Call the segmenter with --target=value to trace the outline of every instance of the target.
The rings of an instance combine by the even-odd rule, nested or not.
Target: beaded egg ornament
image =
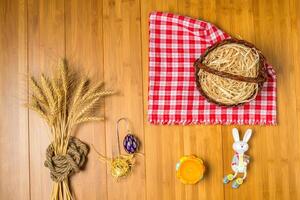
[[[123,141],[123,146],[126,152],[130,154],[136,153],[138,150],[139,146],[139,142],[138,138],[133,135],[134,134],[128,133],[125,137]]]
[[[135,163],[135,155],[138,155],[137,151],[139,146],[139,142],[138,138],[131,134],[131,131],[129,131],[129,122],[127,118],[121,118],[117,121],[116,126],[116,130],[118,145],[117,144],[118,150],[118,154],[116,157],[112,158],[108,158],[100,153],[95,149],[99,157],[99,161],[105,162],[109,164],[111,169],[111,174],[114,178],[119,179],[119,178],[128,176],[132,171],[132,169]],[[127,124],[127,130],[128,134],[126,136],[123,141],[123,145],[125,150],[130,155],[123,154],[122,155],[120,150],[119,129],[119,123],[124,120]]]

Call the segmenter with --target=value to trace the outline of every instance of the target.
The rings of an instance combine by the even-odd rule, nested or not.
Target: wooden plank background
[[[169,1],[151,0],[0,0],[0,179],[0,199],[11,200],[17,199],[32,200],[49,199],[51,184],[48,171],[43,165],[45,150],[49,142],[47,127],[37,115],[22,106],[28,100],[27,83],[27,74],[38,75],[42,72],[49,74],[59,58],[66,57],[73,67],[97,79],[106,81],[106,88],[118,90],[118,95],[107,98],[101,111],[108,119],[104,122],[87,124],[79,128],[76,136],[93,145],[102,153],[111,156],[116,154],[115,122],[120,117],[128,117],[133,125],[133,131],[142,141],[142,152],[146,155],[138,159],[138,163],[131,176],[118,182],[114,181],[109,173],[109,168],[97,161],[95,152],[91,150],[86,170],[72,177],[71,182],[78,200],[121,200],[125,199],[136,200],[180,200],[201,199],[216,200],[220,199],[295,200],[300,199],[300,45],[300,2],[296,0],[176,0]],[[273,64],[278,76],[278,126],[252,126],[254,134],[251,140],[249,153],[252,158],[246,183],[237,190],[231,189],[230,185],[222,185],[223,175],[230,172],[230,162],[233,155],[231,130],[233,126],[151,126],[147,121],[148,59],[148,17],[150,12],[154,10],[172,12],[209,21],[231,34],[250,41],[263,51],[269,62]],[[203,158],[208,166],[208,173],[203,181],[193,186],[182,185],[175,177],[175,164],[180,156],[192,153]],[[244,131],[250,126],[239,126],[240,130]]]

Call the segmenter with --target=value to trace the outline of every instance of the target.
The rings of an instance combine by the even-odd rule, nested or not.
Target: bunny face
[[[232,131],[233,136],[234,140],[233,147],[234,151],[235,151],[240,154],[241,154],[247,151],[249,147],[248,143],[247,143],[249,140],[252,134],[252,130],[250,129],[247,130],[244,136],[242,141],[240,141],[239,134],[238,130],[235,127]]]
[[[240,141],[238,142],[234,142],[233,147],[234,151],[235,151],[240,154],[246,152],[248,150],[249,146],[247,143]]]

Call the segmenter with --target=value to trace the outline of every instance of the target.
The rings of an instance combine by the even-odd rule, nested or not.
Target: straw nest
[[[196,81],[197,87],[203,96],[209,101],[222,106],[233,106],[240,105],[255,99],[263,84],[266,80],[265,58],[255,46],[243,40],[231,39],[227,39],[210,46],[200,58],[195,61],[194,65],[196,69]]]

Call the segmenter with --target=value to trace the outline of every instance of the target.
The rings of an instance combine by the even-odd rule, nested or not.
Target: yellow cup
[[[199,158],[193,155],[188,155],[190,156],[185,156],[181,157],[179,161],[176,165],[176,177],[184,184],[195,184],[201,180],[202,179],[205,172],[205,166],[202,159]]]

